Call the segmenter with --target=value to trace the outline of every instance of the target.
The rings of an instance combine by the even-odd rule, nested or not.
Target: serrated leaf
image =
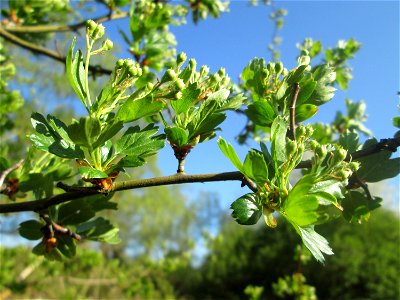
[[[263,100],[259,100],[249,105],[247,109],[245,111],[246,116],[252,121],[256,124],[262,126],[271,126],[271,125],[274,120],[276,116],[276,114],[271,104],[267,101]]]
[[[243,165],[240,160],[231,144],[229,144],[222,138],[220,138],[217,143],[218,143],[218,145],[223,154],[229,159],[238,170],[243,173]]]
[[[142,130],[137,126],[128,128],[127,130],[115,145],[115,154],[124,154],[129,156],[144,157],[152,155],[156,153],[160,149],[164,147],[164,140],[165,136],[161,135],[155,135],[158,131],[158,127],[154,127],[154,125],[150,124]]]
[[[257,183],[257,185],[261,185],[261,186],[267,181],[268,177],[268,169],[262,153],[259,152],[253,149],[248,152],[248,153],[244,161],[243,166],[243,172],[245,176],[246,176]]]
[[[118,163],[118,166],[123,168],[126,167],[136,167],[144,165],[146,162],[143,158],[135,156],[125,156],[125,157],[121,159]]]
[[[328,242],[324,237],[320,235],[314,230],[314,226],[301,227],[296,225],[292,224],[301,237],[304,244],[310,251],[316,260],[324,264],[325,259],[323,254],[332,255],[334,254],[330,247]]]
[[[66,59],[66,71],[70,83],[75,92],[84,104],[87,97],[86,84],[86,79],[84,69],[82,52],[79,49],[76,53],[74,58],[73,56],[73,52],[76,40],[76,38],[74,38],[69,49]]]
[[[300,89],[299,94],[297,100],[297,105],[308,103],[308,100],[314,91],[318,83],[311,78],[307,78],[309,79],[304,79],[299,83],[300,85]]]
[[[190,128],[189,130],[190,134],[188,139],[190,140],[198,136],[199,135],[205,135],[210,136],[215,131],[220,130],[220,129],[216,127],[221,124],[226,118],[226,115],[223,113],[213,113],[206,118],[199,124],[195,130],[190,132]],[[201,141],[204,141],[203,137],[201,137]]]
[[[207,97],[207,101],[213,101],[213,100],[217,102],[219,107],[226,101],[229,96],[230,92],[228,89],[223,88],[221,89],[220,89],[211,94]]]
[[[112,244],[116,244],[120,242],[119,236],[118,235],[119,229],[114,227],[109,221],[101,217],[92,220],[81,224],[77,227],[77,233],[81,235],[90,240],[106,242]]]
[[[21,236],[29,240],[37,240],[43,237],[43,232],[42,234],[41,229],[44,225],[38,221],[36,220],[29,220],[19,224],[19,226],[18,231]]]
[[[296,123],[305,121],[306,120],[310,118],[316,114],[318,110],[318,108],[316,105],[310,104],[303,104],[298,106],[297,105],[295,112],[295,119]]]
[[[280,213],[291,221],[299,226],[307,226],[315,223],[318,219],[318,215],[316,211],[319,205],[318,199],[315,195],[308,193],[314,184],[314,179],[311,175],[306,175],[300,179],[289,193],[288,197],[284,201],[281,206]]]
[[[138,99],[132,98],[128,98],[118,111],[116,117],[116,118],[124,123],[131,122],[147,116],[150,116],[156,114],[164,108],[164,103],[161,101],[153,101],[149,96],[144,98]]]
[[[99,120],[95,118],[89,117],[81,117],[79,121],[68,126],[67,130],[69,138],[76,144],[90,149],[94,149],[94,146],[100,135],[101,131],[101,125]]]
[[[329,101],[334,96],[336,89],[330,85],[335,81],[336,75],[334,68],[328,65],[324,64],[319,66],[314,70],[312,75],[315,81],[317,81],[317,85],[314,91],[307,102],[318,106],[323,104]]]
[[[175,111],[176,114],[178,115],[189,110],[189,109],[195,102],[198,98],[200,94],[201,90],[197,87],[197,83],[195,82],[186,87],[183,91],[182,89],[182,96],[181,98],[177,100],[173,100],[170,102],[172,107]]]
[[[242,196],[233,202],[230,207],[233,210],[232,215],[236,222],[242,225],[252,225],[257,223],[262,214],[262,209],[257,200],[257,194],[249,193]]]
[[[221,101],[219,105],[220,105],[218,109],[217,110],[218,112],[228,110],[236,110],[242,106],[243,102],[246,98],[243,94],[240,94],[230,97],[224,101]]]
[[[300,65],[300,66],[289,72],[290,73],[286,76],[285,81],[289,84],[287,85],[291,86],[296,83],[297,83],[301,80],[304,75],[305,69],[309,66],[307,65]]]
[[[82,166],[78,167],[79,174],[84,178],[108,178],[108,177],[107,173],[104,172],[93,168],[89,166]]]
[[[185,130],[179,127],[167,127],[163,130],[166,134],[168,141],[174,145],[181,147],[187,144],[188,142],[188,136]]]
[[[204,127],[210,128],[216,126],[222,122],[221,116],[222,114],[218,113],[216,118],[209,118],[216,110],[218,106],[217,101],[213,100],[209,101],[207,100],[201,104],[198,110],[194,111],[194,115],[192,119],[189,123],[187,127],[189,134],[189,140],[190,140],[200,134],[200,131],[205,132]],[[210,125],[211,119],[213,119],[214,124]]]
[[[20,191],[25,192],[32,191],[36,199],[40,199],[44,197],[49,197],[53,195],[53,179],[51,174],[34,173],[30,173],[25,175],[20,179],[20,183],[19,187]]]
[[[110,122],[112,123],[107,123],[106,127],[102,129],[101,133],[97,139],[97,141],[92,145],[93,149],[95,149],[103,145],[118,133],[123,127],[123,123],[124,122],[115,120],[116,121]]]
[[[358,191],[351,191],[348,193],[346,193],[346,198],[342,201],[343,211],[343,217],[348,221],[352,223],[360,223],[363,221],[368,221],[370,216],[370,212],[375,209],[380,207],[382,199],[380,198],[376,198],[373,200],[368,200],[367,196]]]

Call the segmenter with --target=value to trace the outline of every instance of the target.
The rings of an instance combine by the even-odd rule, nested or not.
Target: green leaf
[[[108,178],[108,174],[104,172],[93,168],[89,166],[82,166],[78,167],[79,174],[84,178]]]
[[[101,125],[99,120],[95,118],[87,117],[81,117],[79,121],[72,124],[68,126],[67,131],[70,138],[75,144],[91,149],[94,149],[94,146],[100,135],[101,131]]]
[[[319,205],[318,198],[314,195],[309,193],[310,189],[314,184],[314,177],[307,175],[300,179],[289,193],[288,197],[282,204],[280,212],[293,223],[297,224],[299,226],[305,226],[313,224],[318,220],[318,215],[316,211]]]
[[[318,108],[316,105],[310,104],[303,104],[296,107],[295,115],[295,119],[296,123],[305,121],[306,120],[310,118],[316,114],[318,110]]]
[[[267,147],[265,143],[261,142],[260,143],[260,147],[262,151],[262,153],[264,157],[264,161],[266,162],[268,169],[268,173],[270,178],[273,178],[275,174],[275,169],[274,162],[270,153],[269,152]]]
[[[211,94],[207,97],[207,101],[213,101],[213,100],[217,102],[219,106],[225,102],[228,98],[230,94],[230,91],[227,89],[224,88],[220,89]]]
[[[178,115],[189,110],[189,109],[195,102],[198,98],[200,94],[201,90],[196,86],[198,86],[196,82],[194,82],[187,87],[183,90],[182,91],[182,96],[181,98],[177,100],[173,100],[170,102],[172,107],[175,111],[176,114]]]
[[[272,158],[274,162],[276,171],[278,172],[279,168],[285,163],[287,159],[286,152],[286,134],[288,126],[288,121],[278,115],[273,122],[271,129],[271,150]]]
[[[117,112],[116,118],[124,123],[131,122],[147,116],[150,116],[156,114],[164,108],[164,103],[161,101],[154,101],[149,97],[139,99],[129,98],[126,101]]]
[[[323,104],[329,101],[334,95],[334,93],[337,90],[330,85],[335,81],[336,75],[334,68],[326,64],[317,67],[313,72],[313,77],[316,82],[317,80],[317,85],[314,91],[307,102],[318,106]]]
[[[117,134],[123,127],[123,122],[121,121],[114,121],[110,123],[107,123],[106,127],[102,129],[101,133],[98,138],[96,142],[93,145],[93,149],[95,149],[103,145]]]
[[[189,140],[193,139],[199,135],[203,136],[204,135],[209,135],[215,131],[220,129],[216,127],[223,122],[226,118],[226,115],[223,113],[213,113],[206,118],[199,124],[195,130],[190,132],[190,128],[189,130],[190,134],[189,135]],[[203,137],[201,137],[201,141],[204,141]]]
[[[179,147],[181,147],[187,144],[188,142],[188,136],[185,130],[179,127],[167,127],[163,130],[166,134],[168,141],[175,145]]]
[[[271,126],[271,125],[274,120],[276,116],[276,114],[273,108],[269,102],[264,100],[259,100],[249,105],[245,112],[248,118],[256,124],[262,126]]]
[[[35,147],[40,149],[51,153],[63,158],[79,158],[83,159],[84,155],[81,149],[72,142],[67,135],[65,130],[67,126],[59,120],[49,114],[47,118],[49,121],[48,123],[44,116],[38,113],[32,113],[31,118],[31,122],[37,133],[31,134],[29,138]]]
[[[357,171],[357,176],[362,180],[366,182],[377,182],[386,179],[394,177],[400,173],[400,157],[390,159],[392,152],[385,150],[380,151],[380,152],[357,159],[357,161],[361,163],[360,167]],[[366,141],[363,146],[363,149],[367,148],[376,144],[378,142],[374,139]]]
[[[300,65],[300,66],[289,72],[290,73],[286,76],[285,80],[288,84],[289,86],[293,86],[293,84],[300,82],[300,81],[304,75],[305,69],[309,66],[307,65]]]
[[[398,127],[396,128],[400,128],[400,116],[396,116],[398,117],[394,117],[393,120],[393,126]]]
[[[37,240],[42,238],[43,236],[43,232],[42,234],[41,229],[44,225],[38,221],[34,220],[29,220],[19,224],[19,226],[18,231],[21,236],[29,240]]]
[[[61,236],[61,235],[57,237],[57,247],[56,247],[61,253],[63,255],[68,258],[71,258],[75,256],[76,254],[76,246],[75,241],[72,237],[68,236]]]
[[[76,201],[71,201],[67,203],[60,205],[58,211],[58,223],[61,225],[74,225],[79,224],[88,220],[95,216],[95,212],[90,208],[92,207],[83,201],[74,200]]]
[[[241,77],[243,80],[245,85],[248,89],[252,91],[253,95],[252,96],[254,100],[262,99],[264,97],[267,87],[265,81],[268,75],[268,73],[265,67],[265,63],[264,59],[254,58],[244,69],[242,72]]]
[[[304,77],[304,79],[300,81],[300,91],[297,100],[297,105],[299,105],[304,104],[308,102],[308,100],[314,91],[318,83],[311,78],[305,79]]]
[[[257,223],[262,214],[262,208],[258,202],[256,194],[249,193],[242,196],[236,200],[232,203],[230,208],[233,210],[232,215],[236,222],[242,225],[252,225]]]
[[[154,125],[150,124],[142,130],[137,126],[128,128],[127,130],[115,145],[115,154],[124,154],[129,156],[144,157],[152,155],[156,153],[160,149],[164,147],[164,135],[155,135],[158,131],[158,127],[154,127]]]
[[[76,53],[74,58],[73,56],[73,52],[76,40],[76,38],[74,38],[69,49],[66,59],[66,70],[68,77],[70,83],[75,92],[84,104],[87,97],[86,84],[86,79],[84,69],[82,52],[79,49]]]
[[[210,100],[212,101],[207,100],[201,104],[197,111],[194,112],[194,116],[188,125],[187,128],[189,132],[189,141],[193,138],[202,133],[206,133],[207,131],[211,131],[225,119],[225,115],[220,113],[214,114],[217,108],[219,104],[214,100]],[[213,115],[215,116],[210,116]]]
[[[304,244],[310,251],[317,261],[324,263],[325,259],[323,253],[330,255],[334,254],[330,247],[328,242],[324,237],[320,235],[314,230],[314,226],[301,227],[296,225],[292,224],[301,237]]]
[[[253,149],[248,152],[248,153],[244,161],[243,166],[243,172],[245,176],[246,176],[257,183],[257,185],[261,186],[267,181],[268,177],[268,170],[263,154]]]
[[[136,167],[144,165],[146,162],[143,158],[135,156],[126,156],[120,160],[117,165],[117,166],[122,168],[127,167]]]
[[[228,110],[236,110],[242,106],[243,102],[246,98],[243,94],[240,94],[230,97],[224,101],[221,101],[219,105],[220,105],[218,109],[217,110],[218,112]]]
[[[36,199],[40,199],[44,197],[49,197],[53,195],[53,179],[51,174],[34,173],[30,173],[23,176],[20,180],[20,191],[25,192],[32,191]]]
[[[110,244],[116,244],[120,242],[120,239],[118,235],[119,229],[114,227],[109,221],[101,217],[92,220],[81,224],[77,227],[77,233],[81,235],[90,240],[106,242]]]
[[[351,153],[357,151],[359,146],[359,137],[357,133],[358,132],[351,131],[347,131],[349,132],[344,133],[339,136],[338,144],[340,145],[349,152]]]
[[[231,144],[229,144],[222,138],[221,137],[218,141],[218,145],[223,154],[228,158],[239,171],[243,173],[243,166],[240,160]]]
[[[376,198],[372,201],[368,199],[366,195],[358,191],[351,191],[346,194],[346,198],[342,201],[343,211],[343,217],[348,221],[352,223],[360,223],[363,221],[368,221],[371,211],[380,207],[382,199],[380,198]]]

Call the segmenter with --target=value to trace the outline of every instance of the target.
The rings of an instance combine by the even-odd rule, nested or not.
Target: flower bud
[[[281,62],[277,62],[275,65],[275,72],[278,76],[281,72],[282,74],[283,68],[283,64]]]
[[[187,57],[186,53],[182,52],[178,54],[176,62],[177,66],[180,66],[186,61]]]
[[[270,61],[267,65],[267,69],[270,73],[274,73],[275,69],[275,63],[271,62]]]
[[[104,41],[103,41],[102,45],[102,49],[106,51],[111,50],[113,47],[113,42],[111,40],[107,39]]]
[[[309,140],[309,145],[310,149],[314,151],[314,153],[316,149],[319,145],[319,143],[315,140],[311,140],[310,142]]]
[[[205,76],[209,73],[209,69],[208,66],[204,65],[200,68],[200,77],[204,77]]]
[[[149,81],[146,85],[146,90],[152,90],[154,87],[154,83],[150,82]]]
[[[185,88],[185,84],[181,78],[177,78],[175,81],[175,83],[179,91],[180,89],[180,91],[183,90]]]
[[[195,59],[190,59],[188,63],[190,68],[190,69],[195,70],[196,68],[197,63]]]
[[[353,172],[358,170],[360,166],[360,163],[358,162],[353,161],[349,163],[348,166],[351,171],[353,171]]]
[[[296,142],[295,142],[291,140],[287,139],[285,147],[286,153],[286,154],[288,157],[292,155],[296,152],[297,146]]]
[[[183,95],[182,92],[178,91],[180,92],[176,92],[173,96],[173,100],[177,100],[181,99]]]
[[[300,56],[298,59],[298,64],[299,66],[304,65],[309,65],[311,61],[311,58],[307,55],[303,55],[305,56]]]

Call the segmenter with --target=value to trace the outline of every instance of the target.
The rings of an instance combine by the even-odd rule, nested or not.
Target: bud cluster
[[[124,90],[133,84],[137,79],[137,78],[141,76],[143,72],[139,64],[130,59],[119,59],[116,63],[113,76],[113,86],[119,89],[123,89]]]
[[[103,25],[99,24],[92,20],[88,20],[87,23],[86,28],[87,36],[93,41],[97,40],[103,37],[105,32],[105,29]]]

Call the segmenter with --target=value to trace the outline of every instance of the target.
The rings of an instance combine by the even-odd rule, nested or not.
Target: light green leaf
[[[349,132],[344,133],[339,136],[338,144],[340,145],[350,153],[357,151],[359,147],[359,137],[357,133],[358,132],[351,131],[347,131]]]
[[[87,97],[86,84],[86,80],[83,63],[83,58],[82,53],[79,49],[76,53],[74,58],[73,56],[73,52],[76,40],[76,38],[74,38],[69,49],[66,59],[66,71],[70,83],[75,92],[84,104]]]
[[[232,215],[236,222],[242,225],[252,225],[257,223],[262,214],[262,209],[258,202],[256,194],[249,193],[242,196],[236,200],[232,203],[230,208],[233,210]]]
[[[188,142],[188,136],[185,130],[179,127],[167,127],[163,130],[166,134],[168,141],[174,145],[181,147],[187,144]]]
[[[305,121],[306,120],[310,118],[316,114],[318,110],[318,108],[316,105],[310,104],[303,104],[298,106],[297,105],[295,112],[295,119],[296,123]]]
[[[151,100],[151,97],[147,97],[139,99],[132,98],[128,98],[118,111],[116,117],[116,118],[124,123],[131,122],[147,116],[150,116],[156,114],[164,108],[164,103],[161,101],[155,101]]]
[[[239,171],[243,173],[243,166],[240,160],[231,144],[229,144],[222,138],[220,138],[218,142],[218,145],[220,149],[223,153],[233,164]]]
[[[286,152],[286,134],[288,127],[288,123],[285,119],[278,115],[275,119],[271,127],[271,152],[272,156],[275,166],[277,173],[281,166],[285,163],[287,159]]]
[[[151,124],[142,130],[137,126],[128,128],[127,130],[115,145],[115,155],[120,154],[124,154],[129,156],[144,157],[152,155],[156,153],[160,149],[164,147],[164,135],[154,135],[158,132],[158,128]]]
[[[292,223],[292,224],[301,237],[304,244],[310,251],[317,261],[324,263],[325,259],[323,254],[332,255],[334,254],[330,247],[328,242],[324,237],[320,235],[314,230],[314,226],[301,227],[296,225]]]
[[[219,103],[219,107],[217,110],[217,112],[219,112],[227,110],[236,110],[242,106],[243,102],[246,98],[243,94],[239,94],[228,98],[224,101],[222,101]]]
[[[189,109],[195,102],[198,98],[200,94],[201,90],[197,87],[197,83],[196,82],[191,84],[183,90],[182,91],[182,96],[181,98],[177,100],[173,100],[170,102],[172,107],[178,115],[189,110]]]
[[[93,145],[93,149],[95,149],[103,145],[118,133],[123,127],[123,122],[121,121],[115,120],[115,121],[108,123],[107,124],[105,128],[103,128],[97,140]]]
[[[94,146],[98,139],[100,135],[101,131],[101,125],[99,120],[95,118],[87,117],[81,117],[79,121],[69,125],[67,129],[68,135],[72,141],[76,144],[90,149],[94,149]]]
[[[84,178],[108,178],[108,174],[104,172],[93,168],[88,166],[82,166],[78,167],[79,174]]]
[[[18,231],[21,236],[29,240],[37,240],[41,238],[42,238],[43,234],[41,231],[41,229],[44,225],[38,221],[36,220],[29,220],[19,224],[19,226]]]
[[[243,166],[243,172],[245,176],[246,176],[257,183],[257,185],[261,186],[267,181],[268,177],[268,169],[262,153],[253,149],[248,152],[248,153],[244,161]]]
[[[249,105],[245,112],[248,118],[256,124],[262,126],[271,126],[271,125],[274,120],[276,116],[276,114],[271,104],[267,101],[263,100],[259,100]]]

